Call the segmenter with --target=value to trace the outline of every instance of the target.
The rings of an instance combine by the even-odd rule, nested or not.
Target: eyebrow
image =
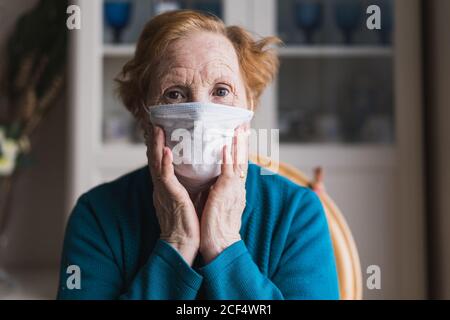
[[[162,76],[160,83],[161,88],[167,88],[173,86],[189,86],[189,85],[185,78],[184,80],[180,80],[183,76],[180,75],[175,73],[175,74],[166,73],[166,74]],[[236,79],[233,77],[221,74],[217,77],[216,77],[209,83],[219,83],[221,82],[226,83],[232,86],[236,86]]]
[[[236,79],[233,79],[233,77],[221,75],[221,76],[215,78],[213,82],[217,83],[218,82],[225,82],[229,83],[233,85],[235,84]]]

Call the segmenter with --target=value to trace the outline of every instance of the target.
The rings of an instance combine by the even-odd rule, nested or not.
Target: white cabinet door
[[[255,118],[254,127],[280,129],[280,159],[310,174],[316,165],[324,168],[326,189],[342,210],[354,234],[360,254],[363,272],[371,265],[379,265],[382,273],[382,290],[365,290],[364,298],[420,298],[425,296],[421,174],[421,114],[419,1],[378,1],[382,10],[382,21],[386,27],[395,24],[390,35],[364,29],[368,0],[335,1],[329,0],[316,1],[288,0],[284,1],[266,0],[248,1],[253,5],[250,29],[261,36],[279,35],[285,43],[279,51],[281,63],[279,78],[267,91]],[[348,21],[348,11],[359,7],[359,27],[352,32],[352,43],[346,43],[339,26]],[[305,37],[306,27],[314,17],[318,19],[310,40]],[[346,6],[344,15],[338,3],[357,4],[354,8]],[[314,5],[307,8],[303,4]],[[304,16],[309,9],[309,16]]]

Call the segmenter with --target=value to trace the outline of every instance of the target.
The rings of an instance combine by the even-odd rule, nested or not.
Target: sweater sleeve
[[[313,191],[307,190],[297,203],[293,203],[291,210],[294,210],[285,244],[276,270],[270,277],[263,275],[242,240],[235,243],[226,249],[210,263],[199,270],[202,275],[208,298],[213,299],[259,299],[263,300],[280,299],[339,299],[337,275],[332,244],[324,211],[320,201]]]
[[[120,261],[121,257],[114,256],[105,234],[105,230],[95,213],[90,208],[88,201],[81,197],[74,209],[67,225],[62,257],[60,275],[60,282],[57,295],[57,299],[178,299],[189,300],[195,298],[202,282],[202,277],[189,266],[173,247],[159,239],[148,259],[127,287],[117,261]]]

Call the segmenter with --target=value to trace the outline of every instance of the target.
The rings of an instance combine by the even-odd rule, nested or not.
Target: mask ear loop
[[[150,106],[148,106],[144,103],[142,103],[142,106],[145,111],[149,116],[150,114]]]

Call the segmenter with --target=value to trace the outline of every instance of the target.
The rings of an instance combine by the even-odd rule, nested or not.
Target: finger
[[[178,180],[175,173],[173,162],[173,154],[169,147],[163,147],[163,155],[161,171],[161,177],[160,181],[164,184],[168,191],[173,194],[180,194],[184,188]]]
[[[226,145],[225,144],[222,150],[222,157],[221,174],[224,176],[231,177],[233,174],[233,168],[231,156],[230,152],[228,150],[228,146]]]
[[[162,159],[163,155],[164,141],[164,134],[163,130],[159,127],[155,127],[153,130],[153,137],[150,148],[151,156],[151,165],[157,175],[160,175]]]
[[[246,165],[248,157],[248,149],[247,130],[245,130],[244,126],[241,126],[236,129],[236,142],[235,151],[236,149],[235,163],[234,167],[235,171],[241,174],[242,170],[242,168]]]
[[[169,147],[164,147],[163,150],[163,155],[161,171],[161,177],[166,178],[166,179],[171,177],[174,173],[173,159],[173,155]]]
[[[239,169],[241,169],[246,166],[248,159],[248,141],[249,131],[246,127],[242,126],[239,130],[238,137],[238,143],[237,147],[238,153],[238,161],[237,166],[238,164]]]
[[[237,128],[233,137],[232,144],[232,158],[233,170],[236,171],[238,167],[238,150],[239,128]]]
[[[236,163],[234,167],[235,175],[238,175],[241,179],[241,180],[245,185],[245,180],[244,178],[246,174],[247,170],[248,154],[248,130],[243,126],[239,126],[236,131],[237,141],[236,146],[237,154],[237,158]]]

